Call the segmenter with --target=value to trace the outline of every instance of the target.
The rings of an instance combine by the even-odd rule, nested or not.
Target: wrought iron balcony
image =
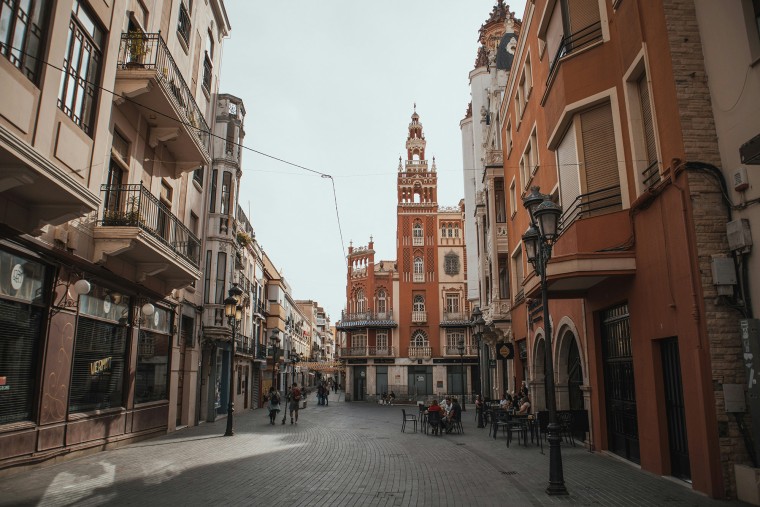
[[[460,357],[460,352],[458,346],[454,345],[450,346],[446,345],[442,345],[442,356],[446,356],[450,357],[453,356]],[[466,356],[473,356],[478,354],[477,346],[472,345],[468,344],[464,346],[463,355]]]
[[[155,196],[145,187],[141,184],[115,186],[101,185],[101,191],[104,195],[104,209],[102,219],[98,224],[104,227],[129,227],[141,229],[198,269],[200,262],[200,240]]]
[[[385,346],[387,347],[343,347],[340,349],[341,353],[341,357],[396,357],[396,347]]]
[[[364,312],[348,313],[343,311],[341,315],[341,320],[336,325],[336,329],[348,329],[366,327],[389,328],[396,327],[397,323],[393,320],[392,311],[382,312]]]
[[[160,142],[165,142],[168,149],[177,161],[176,177],[187,171],[194,170],[199,166],[211,163],[208,148],[209,127],[198,104],[164,41],[158,33],[130,33],[122,33],[117,61],[116,104],[120,105],[126,101],[148,108],[156,113],[148,143],[154,147]]]
[[[470,324],[469,315],[464,312],[454,312],[444,311],[443,318],[441,322],[441,326],[448,327],[454,327],[469,326]]]
[[[560,218],[560,234],[570,226],[576,220],[586,217],[596,216],[620,210],[622,206],[621,190],[619,186],[612,186],[606,188],[584,194],[579,195],[573,202],[569,204]]]
[[[572,34],[562,37],[556,54],[550,65],[547,81],[547,87],[552,80],[562,58],[602,40],[603,36],[601,22],[596,22],[584,28],[583,28]]]

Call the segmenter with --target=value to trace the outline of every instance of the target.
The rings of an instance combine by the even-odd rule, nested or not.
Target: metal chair
[[[433,430],[433,434],[440,436],[443,432],[441,426],[441,414],[437,410],[433,412],[428,412],[428,416],[427,420],[428,424]]]
[[[491,424],[490,428],[489,433],[495,439],[500,427],[502,429],[503,435],[506,431],[508,426],[509,416],[508,412],[504,410],[492,410],[491,415]]]
[[[412,422],[414,425],[414,432],[417,432],[417,416],[413,414],[406,415],[406,409],[402,409],[403,419],[402,428],[402,432],[405,432],[405,427],[407,422]]]
[[[527,445],[527,416],[516,416],[508,414],[506,423],[507,441],[506,445],[509,447],[513,433],[517,433],[518,445],[522,436],[524,446]]]
[[[575,443],[574,438],[572,431],[573,417],[572,413],[568,411],[558,411],[557,416],[558,422],[560,426],[560,437],[564,439],[566,443],[569,440],[573,447],[575,447]]]

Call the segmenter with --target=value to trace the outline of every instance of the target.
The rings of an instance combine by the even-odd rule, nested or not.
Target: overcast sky
[[[258,241],[290,284],[293,298],[318,300],[336,323],[346,302],[346,253],[351,240],[355,246],[365,246],[373,235],[377,260],[395,260],[397,158],[404,155],[407,130],[415,101],[427,141],[427,159],[437,158],[439,205],[454,206],[464,197],[460,123],[470,100],[468,73],[473,69],[478,45],[478,31],[489,15],[496,0],[274,0],[227,0],[225,4],[232,26],[231,37],[224,42],[220,91],[240,97],[245,105],[245,146],[334,177],[343,243],[342,245],[331,180],[249,151],[244,153],[240,203],[252,222]],[[523,18],[524,0],[508,3],[518,18]]]

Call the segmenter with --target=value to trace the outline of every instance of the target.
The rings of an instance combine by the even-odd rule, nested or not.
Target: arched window
[[[366,302],[364,294],[364,291],[360,289],[356,293],[355,303],[356,307],[356,313],[364,313],[366,309]]]
[[[414,332],[411,338],[411,347],[428,347],[428,341],[427,336],[424,331],[419,330]]]
[[[454,232],[454,237],[459,238],[460,230],[458,223],[455,227]]]
[[[423,233],[423,229],[421,223],[417,222],[413,224],[413,246],[422,246],[424,243]]]
[[[413,311],[421,311],[419,312],[425,311],[425,303],[424,296],[420,295],[415,295],[413,301]]]
[[[414,282],[424,282],[424,266],[422,257],[415,257],[413,263],[414,274],[413,279]]]
[[[385,290],[381,289],[377,293],[377,312],[380,314],[385,314],[387,311],[387,299]]]

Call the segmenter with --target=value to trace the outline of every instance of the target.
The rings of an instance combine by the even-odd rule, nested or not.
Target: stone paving
[[[505,437],[489,438],[487,430],[476,428],[473,407],[463,415],[465,434],[425,435],[408,423],[406,432],[401,434],[402,408],[416,412],[416,407],[342,402],[343,396],[332,394],[329,406],[318,406],[312,394],[307,409],[301,411],[299,423],[270,426],[264,409],[235,414],[235,437],[223,437],[226,420],[185,429],[119,449],[102,452],[33,470],[14,473],[0,478],[0,506],[189,505],[346,506],[506,506],[581,505],[608,506],[740,506],[744,503],[713,500],[693,491],[688,484],[646,473],[620,459],[562,444],[565,481],[570,494],[562,497],[546,496],[549,463],[547,447],[514,445],[507,449]]]

